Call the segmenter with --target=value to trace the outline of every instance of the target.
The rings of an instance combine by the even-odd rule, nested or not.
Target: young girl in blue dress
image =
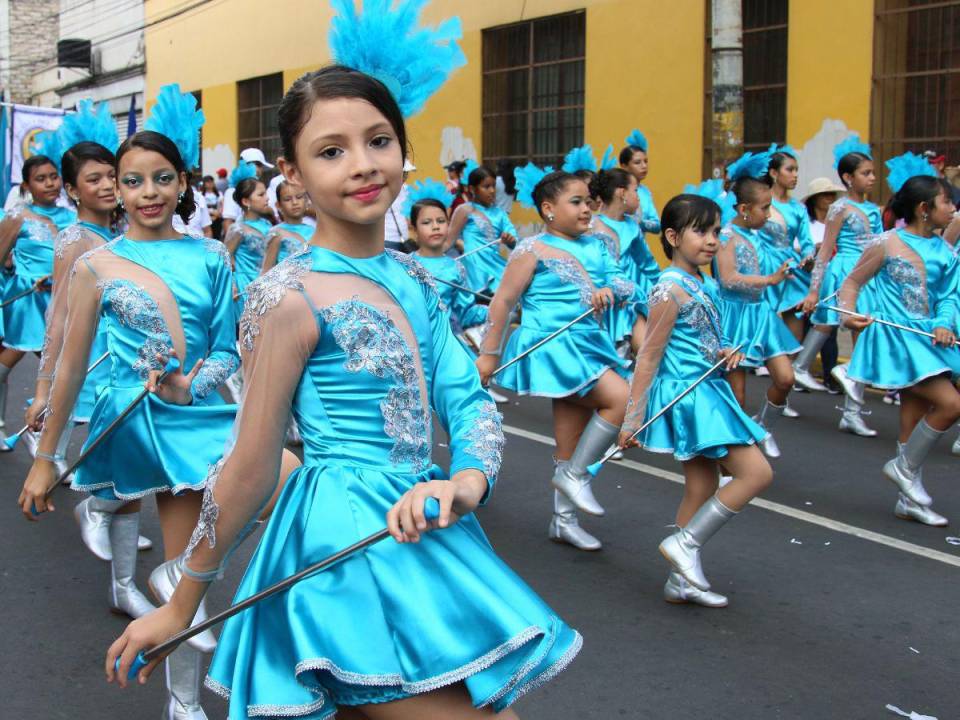
[[[379,80],[343,65],[331,65],[301,77],[288,91],[278,111],[285,177],[303,186],[317,209],[318,225],[308,253],[287,259],[251,285],[239,331],[247,384],[243,406],[230,452],[211,471],[203,512],[184,562],[186,574],[167,605],[130,625],[108,652],[109,677],[126,684],[127,670],[136,653],[186,627],[205,591],[274,490],[281,456],[284,422],[292,409],[304,437],[304,464],[285,485],[236,595],[239,600],[387,525],[396,542],[384,541],[225,622],[206,684],[228,699],[231,719],[266,716],[370,719],[517,717],[507,706],[563,669],[578,651],[582,640],[495,556],[472,511],[489,498],[500,465],[503,442],[499,414],[480,384],[469,353],[455,338],[428,273],[411,257],[384,250],[384,216],[401,188],[406,136],[401,108],[411,113],[425,101],[426,80],[439,75],[435,62],[415,65],[429,77],[386,78],[399,99]],[[395,44],[415,42],[418,54],[427,53],[422,31],[409,41],[410,28],[399,28],[387,38],[367,36],[350,0],[339,2],[331,36],[337,61],[360,54],[356,43],[375,41],[383,63],[407,56]],[[451,466],[449,475],[431,463],[431,409],[450,435]],[[429,533],[423,506],[430,496],[440,500],[440,531]],[[376,23],[417,17],[402,3]],[[454,30],[444,23],[436,31],[446,44]],[[139,673],[143,682],[156,662]]]
[[[649,170],[648,140],[640,131],[635,129],[625,140],[626,145],[619,153],[619,166],[636,178],[639,206],[635,213],[636,219],[643,233],[659,234],[661,228],[659,215],[650,190],[643,184],[647,177]]]
[[[600,238],[588,233],[591,215],[587,202],[589,191],[584,181],[561,170],[542,177],[530,193],[530,182],[518,175],[518,200],[536,207],[546,225],[545,233],[523,240],[512,253],[501,286],[490,305],[488,330],[476,365],[485,384],[502,361],[516,357],[591,307],[601,314],[614,304],[635,301],[636,285],[622,274]],[[554,517],[549,530],[550,538],[587,550],[600,549],[600,542],[578,526],[576,510],[599,516],[605,512],[593,495],[588,469],[615,441],[626,403],[627,390],[625,366],[597,315],[586,317],[494,378],[501,386],[517,393],[552,398],[557,467],[554,473]],[[522,301],[521,324],[503,347],[512,308]]]
[[[955,211],[947,182],[926,175],[909,177],[893,196],[892,209],[906,226],[883,234],[879,241],[867,247],[840,287],[839,307],[859,310],[858,297],[864,286],[872,287],[870,318],[844,315],[843,324],[861,333],[849,365],[848,376],[854,381],[901,392],[900,425],[897,456],[885,464],[882,472],[899,490],[894,512],[899,517],[934,526],[947,526],[947,519],[932,509],[932,499],[922,483],[923,464],[942,435],[960,418],[960,396],[954,384],[960,374],[960,351],[956,346],[960,262],[950,246],[937,233],[948,225]],[[872,321],[873,316],[933,334],[934,340]]]
[[[22,170],[23,181],[21,191],[31,196],[31,202],[19,205],[5,214],[0,222],[0,266],[12,258],[14,266],[2,299],[9,299],[35,287],[34,292],[13,301],[2,309],[4,334],[0,358],[0,439],[4,439],[6,403],[9,374],[27,352],[41,353],[45,331],[45,316],[50,300],[52,282],[55,239],[59,233],[76,220],[75,213],[56,204],[61,192],[61,181],[57,165],[45,155],[34,155],[24,162]]]
[[[728,375],[734,394],[743,407],[745,401],[746,367],[754,368],[764,366],[769,370],[771,382],[760,410],[754,419],[769,433],[760,446],[769,457],[780,457],[780,450],[772,434],[776,421],[783,414],[788,396],[793,386],[794,378],[789,356],[796,352],[800,347],[774,308],[764,297],[765,291],[772,286],[778,286],[789,276],[790,262],[785,260],[774,272],[765,273],[760,262],[761,244],[759,233],[769,219],[772,196],[767,175],[768,157],[766,153],[756,154],[748,153],[728,168],[728,176],[736,203],[736,217],[721,232],[720,247],[715,260],[715,273],[720,285],[720,296],[724,302],[723,320],[724,330],[732,346],[741,345],[744,358],[739,367]]]
[[[467,273],[469,287],[473,290],[492,293],[498,288],[506,263],[501,247],[512,248],[516,241],[516,230],[508,215],[496,205],[496,177],[494,172],[486,167],[480,166],[470,172],[466,184],[471,201],[458,206],[451,217],[448,243],[455,243],[462,239],[462,253],[472,253],[462,261]]]
[[[305,222],[308,199],[304,189],[283,180],[277,187],[277,208],[283,221],[268,230],[266,238],[266,247],[260,273],[264,273],[291,255],[303,251],[312,237],[314,226]]]
[[[659,546],[673,567],[663,591],[667,602],[690,602],[713,608],[728,605],[727,597],[712,591],[701,567],[700,548],[731,518],[771,484],[772,470],[757,446],[767,433],[744,413],[721,370],[717,370],[636,438],[631,438],[640,426],[699,378],[720,359],[726,358],[725,372],[734,372],[745,355],[730,348],[737,343],[726,337],[721,316],[726,309],[715,282],[700,271],[720,252],[720,209],[711,199],[687,193],[673,198],[663,209],[662,242],[671,266],[664,270],[648,298],[649,314],[643,343],[637,358],[628,408],[620,436],[620,446],[639,446],[656,453],[671,453],[682,463],[685,480],[684,496],[676,516],[677,531]],[[734,478],[718,490],[718,461],[727,468]]]
[[[823,242],[820,247],[811,276],[810,290],[802,305],[803,312],[809,314],[813,326],[804,339],[801,352],[797,355],[794,365],[798,384],[812,390],[825,390],[824,386],[815,380],[809,372],[809,366],[830,335],[831,327],[842,323],[838,313],[826,308],[834,302],[843,281],[856,264],[863,252],[883,230],[880,208],[867,199],[876,179],[870,150],[855,134],[834,149],[837,171],[848,194],[832,205],[827,215]],[[863,415],[865,401],[863,384],[847,378],[847,364],[835,366],[831,372],[845,393],[844,409],[838,429],[864,437],[874,437],[877,433],[866,424]],[[868,285],[863,288],[858,299],[858,311],[868,314],[872,308],[872,288]],[[853,342],[857,342],[859,331],[852,330]]]
[[[273,226],[267,217],[271,212],[269,207],[266,185],[255,176],[240,179],[234,187],[234,199],[243,211],[239,219],[232,224],[225,237],[223,243],[233,261],[234,274],[238,295],[238,309],[242,309],[246,286],[259,276],[263,265],[267,242],[267,235]]]

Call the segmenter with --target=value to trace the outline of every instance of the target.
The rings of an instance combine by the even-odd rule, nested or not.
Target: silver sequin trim
[[[502,429],[502,414],[498,412],[496,404],[491,401],[479,401],[477,410],[477,414],[465,436],[469,443],[466,448],[467,453],[479,459],[483,465],[485,473],[488,479],[495,478],[500,469],[505,441]]]
[[[206,250],[217,254],[225,263],[229,268],[232,264],[232,260],[228,250],[222,242],[209,238],[202,238]]]
[[[409,275],[422,284],[429,288],[437,299],[439,307],[441,311],[446,311],[447,307],[441,298],[434,279],[432,275],[425,269],[423,265],[409,255],[387,248],[386,253],[400,264]]]
[[[54,251],[56,259],[63,259],[65,254],[65,249],[69,246],[81,241],[85,239],[85,234],[81,226],[77,225],[70,225],[58,234],[55,242]]]
[[[636,292],[636,286],[635,282],[624,277],[614,277],[610,284],[610,288],[613,292],[616,298],[622,300],[628,299],[634,296]]]
[[[763,233],[771,245],[777,248],[784,249],[791,247],[791,242],[788,233],[787,228],[779,223],[771,219],[766,222],[763,228]]]
[[[239,323],[240,339],[243,348],[248,351],[253,350],[255,339],[261,332],[260,322],[264,314],[278,304],[289,290],[303,290],[302,278],[311,270],[311,256],[302,257],[290,258],[277,265],[268,272],[248,285],[246,289],[246,302]]]
[[[225,462],[225,457],[210,467],[204,485],[202,504],[196,527],[194,529],[184,553],[184,558],[189,559],[197,546],[205,539],[212,550],[216,545],[216,523],[219,517],[220,508],[214,497],[213,492]]]
[[[133,365],[133,369],[145,380],[151,370],[163,370],[163,363],[156,359],[157,354],[166,355],[172,345],[172,340],[161,312],[155,300],[141,287],[127,280],[114,279],[97,283],[97,287],[102,293],[104,302],[108,303],[119,322],[123,325],[143,332],[146,336],[138,351],[138,358]]]
[[[926,317],[928,310],[927,298],[924,281],[916,267],[912,263],[900,256],[887,257],[885,269],[890,278],[898,285],[901,299],[907,311],[915,316]]]
[[[204,362],[193,381],[191,391],[194,398],[201,399],[209,395],[225,382],[227,378],[237,370],[238,362],[235,357],[227,355],[227,359],[213,358],[207,358]]]

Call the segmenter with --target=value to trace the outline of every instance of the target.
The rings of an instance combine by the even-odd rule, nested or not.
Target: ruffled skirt
[[[851,379],[883,389],[900,389],[912,386],[926,379],[941,375],[960,376],[960,350],[934,345],[932,339],[873,322],[859,335],[848,369],[848,375]],[[928,332],[932,332],[932,323],[928,320],[912,323],[908,320],[897,319],[901,324],[909,325]]]
[[[724,333],[732,346],[742,345],[741,351],[745,356],[742,367],[758,367],[773,357],[799,352],[800,345],[782,320],[765,300],[753,303],[744,303],[726,300],[723,305],[722,322]]]
[[[226,621],[207,678],[206,686],[229,699],[229,716],[234,720],[251,717],[297,717],[315,719],[330,717],[339,706],[394,701],[463,681],[475,706],[500,710],[565,669],[579,650],[583,640],[496,556],[474,516],[470,514],[449,528],[428,533],[418,544],[398,544],[389,538]],[[419,476],[337,464],[304,466],[289,478],[236,594],[236,602],[384,528],[386,512],[415,481],[443,477],[436,467]]]
[[[152,394],[146,396],[137,406],[88,457],[76,472],[72,487],[76,491],[91,492],[101,497],[134,500],[155,492],[194,490],[203,490],[209,467],[220,460],[232,432],[237,406],[225,404],[217,394],[189,406],[167,404]],[[108,387],[102,389],[94,405],[84,449],[109,426],[138,394],[143,387]]]
[[[729,385],[722,375],[716,374],[702,382],[641,434],[637,440],[643,448],[655,453],[672,453],[679,462],[699,456],[717,459],[727,456],[727,446],[756,444],[766,437],[766,432],[744,412],[737,402]],[[652,417],[691,384],[692,379],[667,378],[658,375],[651,384],[645,417]]]
[[[618,302],[610,306],[604,313],[604,324],[608,335],[615,346],[622,341],[631,339],[633,328],[640,312],[645,318],[647,308],[645,303],[631,302],[624,305]]]
[[[31,352],[41,352],[45,335],[45,318],[51,295],[50,291],[36,291],[18,299],[2,309],[3,317],[4,345],[9,348]],[[21,275],[14,275],[8,283],[3,298],[10,298],[31,288],[37,278],[25,277]]]
[[[819,325],[842,325],[842,319],[836,311],[825,309],[825,305],[839,306],[839,299],[836,295],[846,278],[853,269],[859,260],[859,256],[855,256],[851,254],[838,254],[830,262],[825,271],[820,290],[821,304],[811,316],[811,323]],[[856,310],[861,313],[866,314],[873,312],[876,305],[872,281],[860,288]]]
[[[596,328],[584,330],[571,328],[548,342],[499,374],[493,380],[495,384],[519,394],[555,398],[587,395],[606,370],[613,369],[627,379],[626,361],[619,357],[607,331]],[[532,330],[521,325],[508,339],[501,361],[505,362],[519,355],[549,335],[548,331]]]

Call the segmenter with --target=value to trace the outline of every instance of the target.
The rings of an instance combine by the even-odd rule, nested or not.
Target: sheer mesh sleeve
[[[605,244],[601,242],[601,253],[603,265],[603,285],[612,290],[617,301],[624,303],[639,300],[637,286],[635,282],[622,273],[619,266],[609,252]]]
[[[650,386],[656,376],[664,352],[668,344],[679,313],[680,304],[689,298],[678,297],[682,292],[674,283],[668,281],[659,283],[651,289],[648,299],[649,311],[644,339],[638,352],[624,422],[622,428],[624,432],[632,434],[642,425],[645,417]]]
[[[223,240],[223,244],[231,258],[231,267],[235,268],[236,261],[235,259],[236,253],[242,239],[243,234],[242,229],[242,224],[238,222],[233,222],[230,226],[225,235]]]
[[[811,275],[811,292],[818,293],[823,280],[824,273],[837,248],[837,238],[846,216],[846,202],[842,199],[831,205],[826,216],[823,240],[820,246]]]
[[[207,261],[211,279],[213,302],[213,314],[208,333],[208,355],[192,383],[191,392],[194,399],[203,399],[213,392],[235,372],[239,364],[239,357],[236,349],[233,296],[233,279],[230,267],[230,258],[220,242],[213,240],[204,240],[208,251]]]
[[[759,275],[759,264],[755,251],[735,232],[731,232],[725,239],[721,234],[721,246],[716,256],[716,262],[718,273],[718,281],[722,287],[737,290],[747,290],[754,291],[768,287],[770,283],[766,275]],[[748,263],[757,274],[750,274],[741,272],[741,267],[747,268]],[[749,260],[749,263],[741,261],[741,253],[744,260]],[[742,244],[744,249],[739,249]]]
[[[261,273],[265,273],[276,265],[283,240],[283,233],[279,228],[273,227],[268,232],[265,239],[265,249],[263,261],[261,269]]]
[[[318,320],[302,291],[302,285],[297,277],[276,272],[285,268],[281,266],[251,284],[241,323],[241,341],[245,384],[241,408],[236,421],[232,445],[223,459],[209,470],[201,514],[186,551],[188,574],[208,581],[221,573],[234,549],[252,529],[278,482],[285,433],[293,397],[307,361],[319,338]]]
[[[37,451],[50,455],[55,453],[61,436],[70,419],[77,398],[85,378],[92,344],[97,330],[100,292],[97,286],[97,277],[86,261],[88,253],[75,263],[66,294],[67,302],[65,326],[61,348],[55,369],[46,416]]]
[[[475,295],[464,290],[453,289],[451,312],[463,328],[467,328],[482,325],[488,320],[488,307],[477,304]],[[458,264],[459,273],[458,278],[459,284],[466,287],[468,283],[465,269]]]
[[[0,221],[0,264],[6,261],[15,243],[23,223],[22,213],[18,212],[14,209],[7,213]]]
[[[840,308],[856,312],[857,299],[861,290],[882,268],[887,258],[887,245],[890,240],[890,236],[885,234],[881,242],[874,243],[865,250],[856,264],[842,284],[840,288],[837,301]]]
[[[53,279],[53,292],[45,318],[45,335],[38,370],[38,380],[51,381],[63,342],[67,312],[69,275],[75,263],[83,253],[91,248],[91,244],[82,229],[77,226],[70,226],[60,233],[55,241]]]
[[[530,283],[536,269],[538,260],[533,246],[534,240],[528,239],[520,243],[511,254],[499,286],[489,307],[488,318],[481,347],[481,354],[500,355],[506,338],[511,312]]]
[[[516,238],[517,236],[517,231],[509,216],[505,212],[501,212],[503,219],[503,226],[501,230],[501,235],[508,234]]]
[[[642,233],[630,246],[628,251],[637,266],[638,272],[649,280],[651,284],[655,284],[659,276],[660,268],[649,247]]]

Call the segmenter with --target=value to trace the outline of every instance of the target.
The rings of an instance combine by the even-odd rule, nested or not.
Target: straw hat
[[[806,193],[801,200],[805,201],[812,196],[824,193],[845,193],[847,189],[842,186],[835,183],[828,178],[824,177],[818,177],[809,182]]]

